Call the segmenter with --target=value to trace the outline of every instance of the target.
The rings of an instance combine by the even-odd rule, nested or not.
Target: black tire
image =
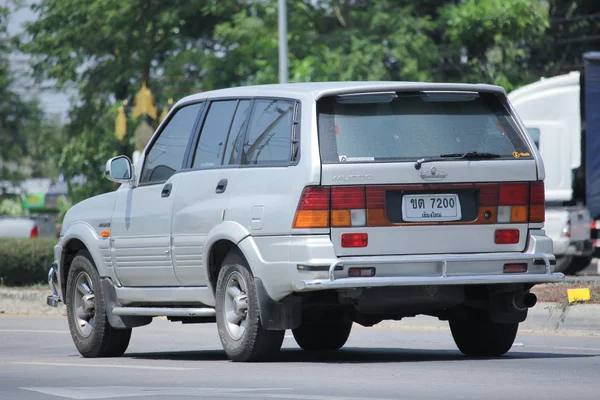
[[[556,258],[556,264],[554,267],[554,272],[560,272],[566,274],[569,267],[572,263],[574,259],[575,258],[571,255],[567,255],[569,256],[561,256]]]
[[[126,350],[130,341],[132,329],[117,329],[110,326],[106,313],[106,307],[99,275],[88,252],[82,250],[72,261],[67,278],[66,297],[67,319],[72,339],[79,353],[85,358],[120,357]],[[90,277],[95,306],[93,312],[88,314],[91,323],[87,322],[91,328],[87,335],[78,324],[78,318],[73,306],[77,304],[76,296],[81,294],[75,286],[77,281],[80,277],[85,278]]]
[[[519,323],[496,323],[491,321],[487,313],[470,313],[466,319],[452,318],[449,322],[452,335],[455,342],[460,351],[467,356],[482,357],[497,357],[502,355],[509,351],[513,344],[517,334]]]
[[[591,256],[587,257],[583,256],[573,256],[570,263],[564,271],[565,275],[574,275],[579,272],[588,267],[592,260]]]
[[[297,344],[305,351],[330,351],[337,350],[343,347],[349,337],[352,327],[352,321],[340,318],[331,320],[313,322],[309,323],[304,323],[297,328],[292,330],[292,332]]]
[[[219,336],[224,350],[230,360],[237,362],[250,362],[271,360],[279,353],[284,339],[285,330],[268,330],[264,329],[261,322],[254,278],[244,257],[237,252],[230,252],[225,258],[219,273],[216,285],[216,317]],[[245,294],[247,298],[247,311],[244,319],[245,327],[240,337],[235,337],[231,332],[226,317],[225,305],[228,285],[234,276],[243,278],[245,282]]]

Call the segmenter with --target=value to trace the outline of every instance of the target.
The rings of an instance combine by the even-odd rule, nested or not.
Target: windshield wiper
[[[424,158],[416,161],[414,165],[415,169],[419,170],[422,164],[429,162],[437,161],[441,161],[449,159],[487,159],[503,157],[499,154],[487,152],[483,152],[471,151],[472,152],[459,153],[455,153],[443,154],[438,157]]]

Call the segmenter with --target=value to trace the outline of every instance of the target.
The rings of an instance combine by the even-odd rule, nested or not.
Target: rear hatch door
[[[322,163],[322,185],[329,188],[331,201],[331,235],[337,255],[392,255],[521,251],[526,247],[528,224],[533,219],[543,220],[543,185],[537,182],[537,166],[529,147],[511,115],[503,97],[495,93],[463,92],[390,92],[378,94],[324,97],[318,101],[318,127]],[[536,208],[529,206],[533,200]]]

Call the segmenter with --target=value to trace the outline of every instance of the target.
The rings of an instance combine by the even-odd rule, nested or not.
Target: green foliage
[[[28,214],[27,210],[24,210],[20,199],[5,199],[0,201],[0,215],[15,216],[26,215]]]
[[[53,261],[53,248],[56,243],[56,239],[51,238],[18,239],[6,238],[0,239],[0,284],[8,286],[21,286],[34,284],[43,282],[47,280],[48,269]]]
[[[47,145],[60,151],[59,167],[64,170],[67,180],[80,173],[86,176],[89,184],[69,188],[74,202],[116,188],[102,174],[105,161],[118,154],[131,155],[134,149],[133,131],[140,121],[128,120],[128,133],[122,143],[113,138],[116,107],[123,100],[134,101],[134,95],[144,81],[151,89],[160,112],[169,98],[178,99],[192,93],[232,86],[278,82],[278,43],[277,0],[92,0],[83,7],[81,0],[41,0],[32,6],[40,17],[27,27],[28,36],[21,41],[20,48],[34,58],[33,67],[37,79],[51,78],[57,81],[57,88],[72,86],[80,90],[69,114],[69,123],[59,132],[50,128],[45,131],[61,145]],[[590,45],[586,38],[600,35],[600,1],[590,0],[287,0],[290,81],[377,80],[480,82],[498,84],[510,90],[573,64]],[[36,143],[34,154],[44,154],[45,148]],[[153,129],[159,121],[152,121]]]

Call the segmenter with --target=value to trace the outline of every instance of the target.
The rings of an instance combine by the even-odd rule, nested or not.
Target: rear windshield
[[[368,96],[326,97],[318,101],[318,124],[321,155],[324,163],[406,161],[429,157],[470,152],[494,153],[503,158],[531,158],[529,150],[517,132],[511,116],[498,97],[492,94],[467,92],[461,93],[440,92],[432,93],[417,92],[413,93],[391,93]]]

